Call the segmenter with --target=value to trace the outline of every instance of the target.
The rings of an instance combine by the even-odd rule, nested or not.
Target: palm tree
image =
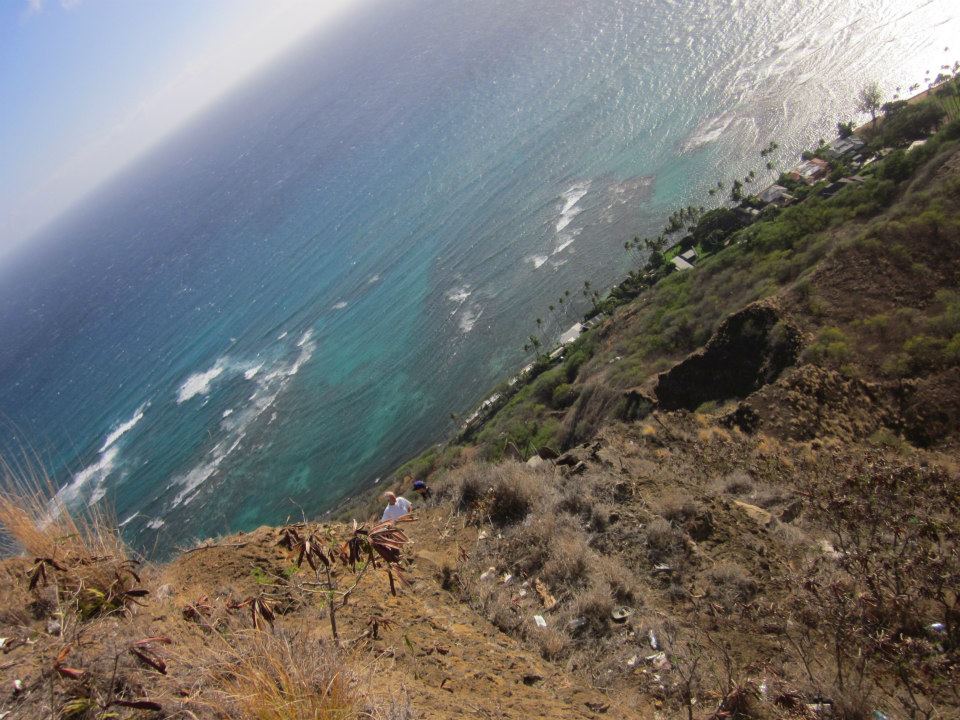
[[[870,113],[872,120],[872,126],[875,131],[876,128],[876,120],[877,112],[881,106],[883,98],[882,92],[879,86],[876,82],[871,82],[866,85],[859,91],[857,101],[857,109],[861,112]]]

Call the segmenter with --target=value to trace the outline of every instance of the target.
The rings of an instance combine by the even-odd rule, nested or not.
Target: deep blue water
[[[325,511],[452,430],[449,413],[468,411],[496,383],[525,362],[522,346],[534,323],[566,288],[577,298],[584,279],[606,287],[627,269],[623,240],[656,229],[676,206],[707,204],[706,187],[753,171],[768,180],[757,150],[777,138],[780,168],[852,114],[856,89],[868,79],[905,87],[956,58],[944,48],[959,26],[953,4],[833,1],[650,2],[538,0],[396,0],[370,3],[296,49],[55,222],[0,272],[0,449],[34,448],[73,504],[108,499],[133,543],[162,551],[187,539]],[[581,303],[552,325],[557,333],[574,321]]]

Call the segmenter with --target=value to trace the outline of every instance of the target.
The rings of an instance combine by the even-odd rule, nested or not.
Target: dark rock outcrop
[[[772,301],[762,301],[750,305],[728,317],[720,326],[705,346],[659,376],[655,389],[659,408],[665,410],[685,409],[692,410],[705,402],[744,397],[776,379],[783,370],[795,362],[801,347],[801,334],[795,327],[783,320],[777,307]]]

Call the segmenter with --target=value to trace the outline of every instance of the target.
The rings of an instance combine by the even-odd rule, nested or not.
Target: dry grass
[[[214,694],[221,698],[231,717],[253,720],[343,720],[356,717],[362,703],[354,678],[331,646],[298,635],[290,637],[255,631],[236,636],[234,645],[224,649],[210,669],[212,685],[218,688]]]
[[[67,561],[87,562],[106,556],[123,560],[127,559],[126,547],[119,535],[112,517],[99,505],[82,514],[72,513],[56,495],[51,481],[46,475],[32,472],[19,472],[0,460],[0,522],[7,537],[5,551],[19,550],[29,555]]]
[[[549,557],[543,564],[543,578],[551,588],[567,591],[582,588],[588,584],[592,568],[597,560],[595,554],[590,550],[582,533],[570,533],[556,537],[550,547]]]
[[[517,463],[504,463],[495,467],[493,474],[494,479],[489,506],[489,516],[492,522],[502,526],[522,521],[544,494],[544,479],[541,474]]]
[[[653,564],[666,563],[672,565],[676,565],[687,557],[687,546],[683,533],[671,525],[667,520],[658,517],[651,521],[645,530],[646,552],[649,561]]]
[[[33,557],[34,565],[29,574],[30,590],[40,593],[47,586],[54,587],[57,601],[68,605],[85,617],[123,610],[145,592],[138,588],[139,578],[135,571],[136,563],[130,559],[127,548],[111,515],[99,505],[82,512],[71,511],[55,493],[49,477],[36,472],[18,472],[5,462],[0,467],[3,474],[0,486],[0,525],[3,529],[4,552],[21,552]]]
[[[753,599],[759,588],[758,583],[741,566],[731,562],[724,562],[712,567],[706,572],[706,576],[710,583],[709,596],[728,611],[744,605]]]
[[[586,621],[577,634],[581,636],[603,637],[610,632],[611,614],[614,608],[614,602],[608,590],[601,588],[592,588],[577,596],[572,606],[572,615]]]

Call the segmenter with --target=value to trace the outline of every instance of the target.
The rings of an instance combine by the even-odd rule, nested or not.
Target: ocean
[[[455,429],[451,414],[464,414],[529,359],[522,348],[539,315],[557,336],[584,312],[583,281],[607,288],[631,267],[623,241],[656,231],[678,206],[715,204],[706,189],[756,170],[758,189],[773,179],[758,151],[775,139],[777,170],[793,164],[802,149],[835,135],[835,122],[854,117],[856,91],[876,79],[888,94],[931,79],[960,54],[958,8],[947,1],[839,0],[648,1],[598,0],[371,0],[310,38],[102,186],[0,266],[0,448],[11,458],[33,451],[71,505],[109,502],[131,544],[159,556],[191,539],[324,513]],[[563,314],[546,310],[569,289]]]

